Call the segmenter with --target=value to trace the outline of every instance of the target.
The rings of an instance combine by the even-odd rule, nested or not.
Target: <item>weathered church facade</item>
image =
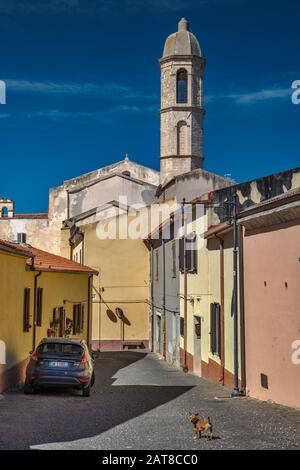
[[[121,161],[69,180],[49,191],[49,208],[46,214],[20,214],[16,212],[14,201],[6,198],[0,199],[0,238],[34,246],[70,258],[79,263],[86,264],[100,272],[93,282],[93,348],[102,350],[138,347],[148,347],[152,318],[149,253],[142,237],[138,238],[120,236],[120,224],[128,215],[133,223],[137,217],[136,208],[143,211],[163,203],[179,205],[184,197],[189,201],[211,191],[232,185],[232,181],[204,170],[203,137],[204,104],[203,99],[203,82],[205,62],[198,41],[190,30],[186,19],[182,17],[177,30],[166,39],[162,57],[159,61],[161,70],[160,149],[160,172],[133,162],[127,156]],[[99,222],[107,221],[118,220],[116,235],[105,239],[99,237]]]

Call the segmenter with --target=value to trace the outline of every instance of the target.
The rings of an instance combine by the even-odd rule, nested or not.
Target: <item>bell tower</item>
[[[205,60],[201,55],[200,47],[197,38],[189,31],[189,25],[186,19],[182,18],[178,25],[178,31],[170,35],[165,42],[163,57],[159,60],[161,71],[161,94],[160,127],[161,136],[160,141],[160,173],[161,183],[168,181],[174,176],[185,173],[197,168],[201,168],[203,164],[203,120],[204,116],[203,99],[203,73],[205,65]]]

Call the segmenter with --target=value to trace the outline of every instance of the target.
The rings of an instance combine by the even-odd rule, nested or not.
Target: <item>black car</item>
[[[30,360],[26,370],[26,378],[24,386],[24,394],[30,394],[39,388],[50,387],[57,387],[77,389],[82,389],[82,395],[86,397],[90,396],[90,390],[94,383],[95,378],[94,371],[94,361],[86,343],[83,341],[64,338],[48,338],[42,340],[36,349],[31,354]]]

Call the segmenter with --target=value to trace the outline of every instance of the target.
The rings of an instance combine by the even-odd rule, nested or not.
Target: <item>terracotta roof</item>
[[[23,219],[41,219],[48,218],[48,213],[31,213],[29,214],[14,214],[12,218]]]
[[[27,257],[27,265],[31,267],[36,271],[64,272],[77,273],[99,274],[97,271],[89,267],[60,256],[26,245],[6,241],[0,239],[0,249]]]
[[[34,270],[64,272],[83,273],[98,274],[97,271],[89,267],[68,259],[36,248],[30,247],[30,250],[34,258]],[[31,265],[31,259],[26,262]]]
[[[28,257],[32,256],[31,253],[30,249],[26,246],[15,243],[0,239],[0,250],[4,251],[13,252],[22,256],[24,256]]]
[[[38,213],[22,214],[18,214],[14,213],[12,217],[10,217],[7,215],[2,215],[1,219],[9,220],[14,219],[48,219],[48,213]]]

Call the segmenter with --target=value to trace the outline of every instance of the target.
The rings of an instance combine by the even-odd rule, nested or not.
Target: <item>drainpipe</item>
[[[165,246],[165,241],[163,238],[162,242],[163,252],[163,310],[162,329],[162,333],[163,343],[162,347],[163,357],[166,361],[166,267]]]
[[[232,392],[232,397],[242,396],[243,392],[239,388],[239,350],[238,345],[239,341],[238,318],[238,244],[237,221],[237,195],[236,192],[233,196],[233,309],[234,331],[233,330],[234,338],[234,384]]]
[[[89,275],[88,278],[88,309],[87,328],[87,343],[89,348],[92,349],[91,338],[90,330],[91,320],[91,282],[93,278],[93,275]]]
[[[224,239],[216,234],[215,237],[219,240],[220,254],[220,286],[221,308],[221,361],[222,375],[219,380],[224,387],[225,379],[225,329],[224,306]]]
[[[243,227],[239,225],[239,248],[240,246],[239,255],[239,284],[240,288],[239,292],[240,296],[240,328],[241,360],[241,388],[245,394],[246,388],[246,363],[245,354],[246,356],[245,349],[245,317],[244,294],[244,262],[243,233]]]
[[[155,351],[154,350],[154,281],[154,272],[153,268],[154,264],[153,257],[153,246],[151,242],[150,255],[150,270],[151,290],[151,352]]]
[[[37,272],[39,273],[35,274],[34,281],[34,307],[33,326],[32,345],[32,350],[34,351],[36,347],[36,337],[37,309],[37,291],[38,277],[40,277],[42,273],[43,272]]]
[[[186,236],[185,229],[186,231],[185,222],[185,202],[186,202],[185,198],[183,198],[182,203],[182,216],[183,238],[183,261],[184,283],[184,364],[186,367],[187,359],[187,280],[186,259]]]

